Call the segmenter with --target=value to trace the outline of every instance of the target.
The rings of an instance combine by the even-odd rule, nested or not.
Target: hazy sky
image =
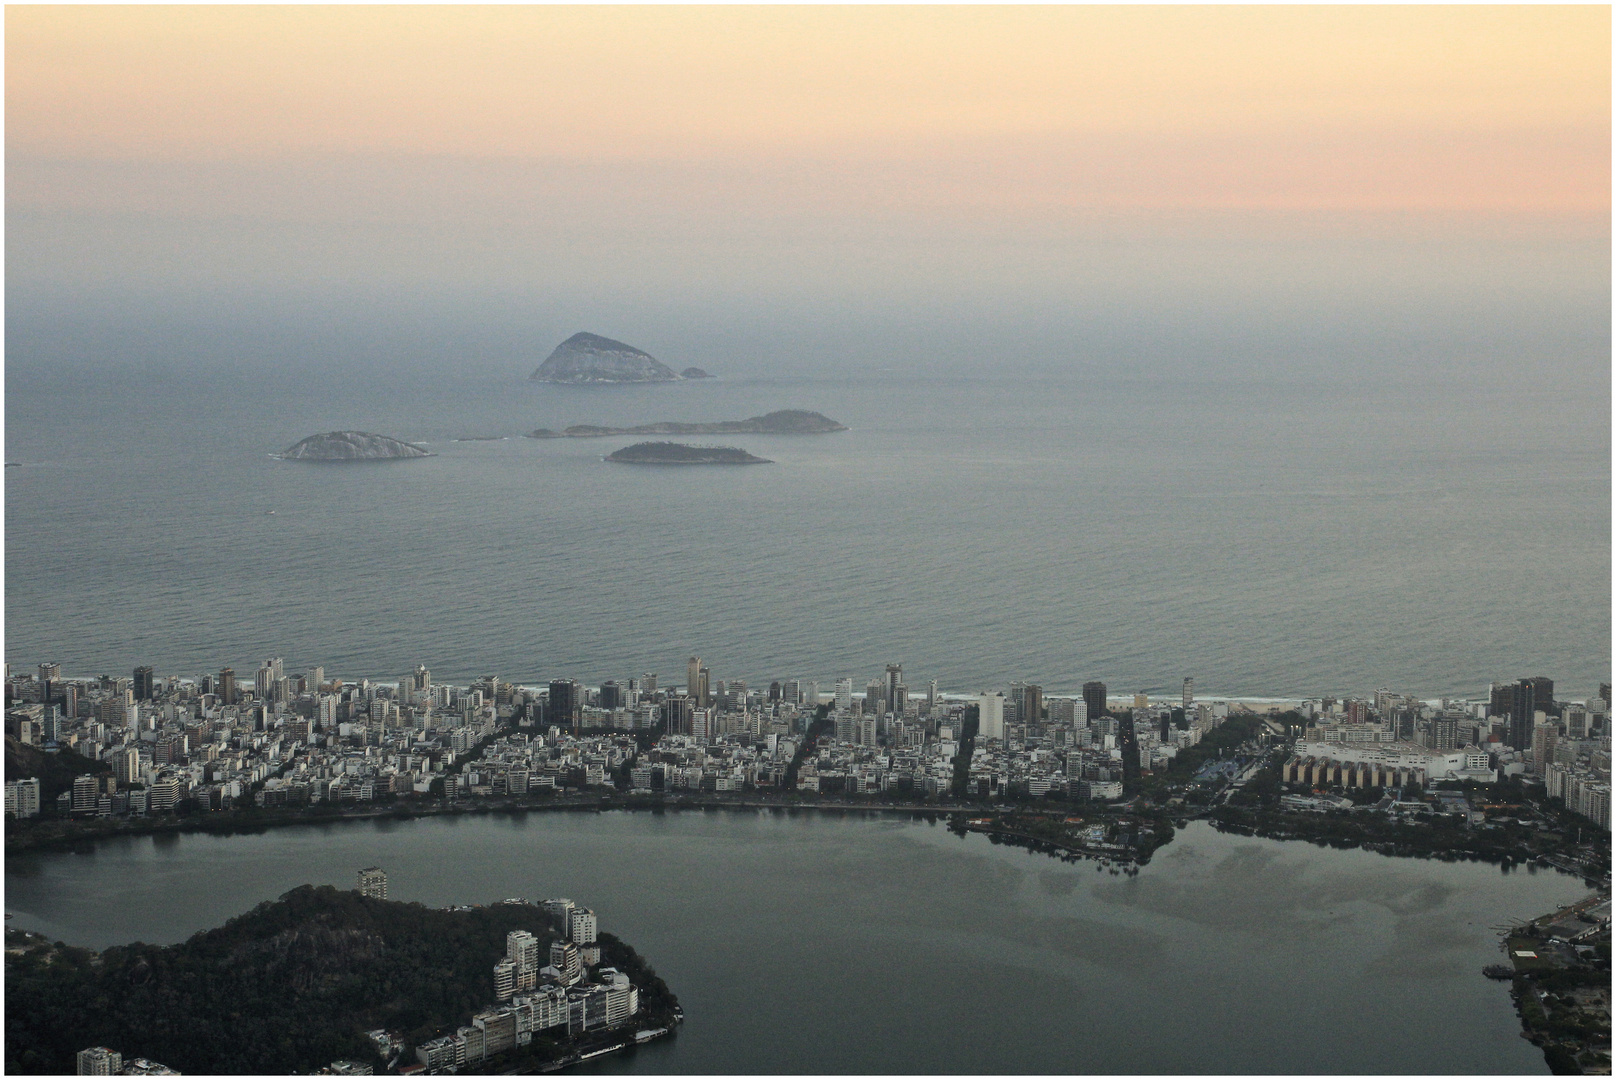
[[[1607,377],[1610,281],[1610,10],[1606,7],[657,7],[10,7],[6,11],[7,286],[10,363],[55,362],[50,341],[106,342],[107,326],[137,327],[205,353],[226,337],[302,321],[333,350],[335,339],[466,345],[465,362],[496,366],[586,327],[677,358],[710,357],[762,374],[774,363],[960,361],[992,343],[1039,366],[1129,365],[1394,366],[1574,379]]]

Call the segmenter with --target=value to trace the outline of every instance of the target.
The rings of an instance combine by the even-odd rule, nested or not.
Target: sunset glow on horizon
[[[613,310],[625,321],[801,319],[817,333],[851,334],[852,321],[936,328],[934,318],[1016,319],[1052,355],[1066,348],[1073,311],[1128,327],[1215,324],[1291,346],[1299,325],[1424,338],[1438,321],[1495,352],[1527,321],[1602,347],[1608,321],[1611,157],[1610,8],[1595,6],[774,7],[14,6],[6,11],[8,292],[12,312],[83,310],[84,295],[142,313],[342,295],[428,297],[424,310],[475,310],[502,296],[523,310]]]
[[[1129,204],[1504,208],[1576,213],[1609,209],[1609,9],[1601,7],[822,7],[27,7],[7,11],[7,149],[14,158],[211,161],[361,154],[678,163],[741,156],[767,161],[840,157],[940,166],[958,188],[957,162],[1003,151],[1030,159],[1044,198]]]

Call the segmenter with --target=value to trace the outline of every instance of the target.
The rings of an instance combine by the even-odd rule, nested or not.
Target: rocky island
[[[291,446],[279,456],[284,460],[327,462],[338,462],[392,460],[433,456],[431,452],[420,446],[377,434],[353,431],[339,431],[309,436]]]
[[[680,372],[681,377],[685,379],[695,379],[714,378],[711,374],[700,368],[692,366],[687,368]]]
[[[560,432],[547,429],[538,429],[528,434],[528,438],[580,438],[631,435],[797,434],[814,434],[849,430],[845,426],[817,412],[793,409],[777,411],[743,420],[705,423],[661,422],[626,428],[616,428],[593,425],[573,425]]]
[[[626,447],[606,456],[605,461],[636,464],[667,465],[741,465],[771,463],[768,459],[757,457],[742,449],[730,447],[702,447],[666,442],[645,442]]]
[[[581,331],[559,344],[530,377],[531,381],[565,384],[611,384],[679,381],[680,375],[647,353],[622,342]]]

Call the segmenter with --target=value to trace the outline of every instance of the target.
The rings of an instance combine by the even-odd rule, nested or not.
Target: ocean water
[[[1171,691],[1192,675],[1201,695],[1300,696],[1392,689],[1424,695],[1483,695],[1491,678],[1549,674],[1564,698],[1588,696],[1609,675],[1611,594],[1609,395],[1526,389],[1019,377],[738,378],[645,387],[560,388],[504,374],[415,371],[385,380],[306,367],[294,372],[45,378],[7,369],[6,468],[5,658],[16,666],[56,660],[72,676],[127,671],[139,663],[182,676],[284,656],[290,669],[386,679],[423,662],[441,679],[622,679],[650,671],[682,683],[686,657],[699,653],[718,679],[867,679],[900,661],[910,685],[969,691],[1030,679],[1058,692],[1101,678],[1116,692]],[[635,468],[601,461],[632,438],[534,441],[516,437],[534,427],[740,418],[779,408],[818,409],[852,428],[836,435],[724,438],[775,462],[753,467]],[[280,462],[269,456],[308,434],[351,427],[430,444],[432,459],[340,466]]]
[[[602,925],[637,948],[678,993],[688,1018],[676,1038],[597,1065],[596,1070],[665,1073],[1239,1073],[1546,1074],[1542,1053],[1521,1038],[1507,990],[1480,973],[1499,958],[1497,928],[1580,899],[1582,882],[1557,873],[1506,873],[1486,864],[1429,862],[1223,835],[1196,821],[1131,879],[891,817],[725,813],[615,814],[556,813],[284,828],[256,836],[132,838],[98,844],[91,853],[53,853],[6,859],[7,923],[80,945],[180,941],[304,882],[351,888],[356,867],[378,864],[388,870],[390,898],[438,906],[563,895],[597,910]]]

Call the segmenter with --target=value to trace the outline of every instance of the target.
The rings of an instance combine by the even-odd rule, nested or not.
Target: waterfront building
[[[1194,681],[1192,677],[1187,677],[1183,679],[1182,702],[1182,707],[1187,717],[1193,708],[1194,700]]]
[[[549,966],[555,969],[559,976],[558,981],[569,986],[577,983],[581,976],[582,966],[582,959],[577,945],[571,941],[558,939],[551,942],[549,954]]]
[[[568,937],[579,946],[592,945],[596,943],[598,923],[596,913],[591,909],[577,906],[568,913]]]
[[[98,1046],[79,1051],[76,1056],[77,1075],[114,1075],[122,1070],[122,1054],[103,1046]]]
[[[984,741],[990,739],[1003,740],[1005,735],[1005,723],[1004,714],[1005,699],[1003,694],[997,693],[990,694],[984,693],[978,697],[977,703],[979,709],[978,738]]]
[[[581,726],[583,703],[582,687],[576,680],[568,678],[551,681],[548,686],[548,704],[545,719],[548,724],[575,729]]]
[[[884,681],[884,711],[896,714],[901,714],[903,710],[903,705],[900,699],[900,691],[904,684],[901,664],[887,664]]]
[[[150,665],[136,667],[133,671],[133,696],[136,701],[151,701],[154,696],[154,684],[153,669]]]
[[[575,906],[573,901],[568,898],[552,898],[543,903],[543,907],[550,919],[554,930],[559,933],[564,934],[568,932],[570,924],[570,914]]]
[[[37,816],[40,811],[40,782],[36,777],[22,780],[5,782],[5,812],[19,819]]]
[[[384,870],[377,865],[359,870],[357,874],[357,891],[363,896],[381,900],[387,900],[387,876]]]
[[[1091,681],[1085,683],[1082,690],[1082,697],[1087,710],[1087,715],[1091,720],[1099,717],[1107,713],[1106,685],[1100,681]]]

